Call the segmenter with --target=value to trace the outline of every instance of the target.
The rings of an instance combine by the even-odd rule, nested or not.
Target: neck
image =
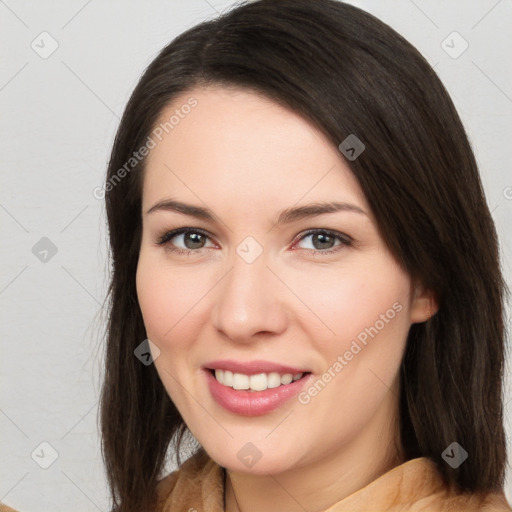
[[[405,461],[399,440],[398,414],[389,415],[388,411],[381,411],[384,416],[375,418],[349,443],[342,444],[335,450],[330,450],[326,456],[320,457],[305,465],[274,474],[258,475],[227,470],[225,498],[225,512],[258,512],[262,510],[269,512],[305,512],[322,512],[368,484],[386,472]],[[387,414],[388,421],[381,421]]]

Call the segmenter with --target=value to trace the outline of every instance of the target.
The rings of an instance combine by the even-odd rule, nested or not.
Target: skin
[[[193,89],[175,98],[162,115],[163,121],[192,96],[199,102],[149,153],[143,184],[143,233],[136,279],[138,296],[148,336],[161,352],[155,363],[159,376],[192,433],[214,460],[227,469],[241,511],[321,511],[347,496],[403,461],[398,433],[399,368],[411,324],[427,320],[436,309],[432,293],[410,279],[387,249],[362,191],[338,149],[308,121],[272,101],[244,89],[210,87]],[[265,359],[311,370],[316,381],[346,352],[357,335],[374,324],[397,302],[402,308],[307,405],[293,399],[271,413],[249,418],[226,411],[211,398],[201,367],[207,362],[223,357],[243,361]],[[274,225],[281,209],[317,202],[343,201],[360,207],[366,214],[344,211],[324,214],[280,226]],[[172,211],[159,210],[146,214],[155,203],[169,198],[211,209],[220,220],[217,224]],[[250,265],[236,253],[236,247],[250,235],[264,248],[262,254]],[[179,227],[201,228],[210,234],[206,237],[176,235],[165,247],[157,244],[158,236]],[[240,461],[236,454],[249,441],[261,451],[261,459],[250,469]],[[319,239],[304,232],[316,228],[338,231],[354,239],[351,246],[341,245],[340,239]],[[230,484],[226,492],[226,511],[238,510]],[[196,252],[182,256],[168,250],[171,246]],[[339,250],[333,254],[321,254],[328,249]]]

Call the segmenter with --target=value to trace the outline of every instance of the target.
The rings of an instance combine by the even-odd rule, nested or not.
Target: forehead
[[[229,201],[265,210],[271,205],[296,203],[303,198],[312,201],[329,199],[350,201],[368,210],[364,195],[350,169],[343,159],[337,147],[311,123],[296,113],[259,94],[243,89],[214,87],[192,89],[176,97],[163,111],[155,128],[162,127],[160,137],[147,159],[145,172],[143,202],[146,206],[168,194],[197,200],[203,198],[220,205]]]

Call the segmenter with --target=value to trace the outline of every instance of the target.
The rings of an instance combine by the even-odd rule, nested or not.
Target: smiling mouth
[[[236,390],[254,392],[264,391],[268,389],[278,388],[299,380],[309,375],[312,372],[303,372],[295,374],[275,372],[261,373],[249,375],[241,373],[233,372],[226,370],[208,368],[207,370],[213,375],[217,382],[225,386]]]

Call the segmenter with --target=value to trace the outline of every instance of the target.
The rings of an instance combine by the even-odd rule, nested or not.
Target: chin
[[[293,467],[298,468],[298,462],[283,452],[277,453],[274,451],[266,455],[264,451],[259,450],[259,454],[254,447],[248,443],[241,448],[230,453],[225,449],[223,449],[217,453],[215,450],[211,451],[205,448],[210,457],[214,460],[221,466],[231,471],[256,475],[278,474],[286,471]]]

